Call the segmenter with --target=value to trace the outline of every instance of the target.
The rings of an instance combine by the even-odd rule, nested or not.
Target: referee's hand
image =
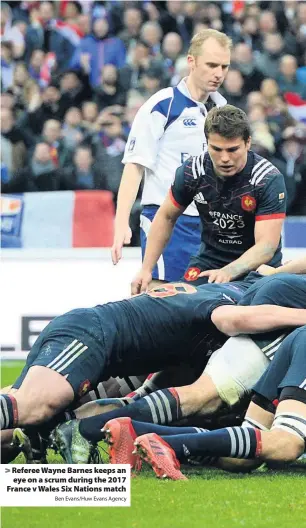
[[[116,265],[122,257],[122,248],[124,244],[130,244],[132,236],[132,232],[130,227],[128,226],[124,229],[115,230],[115,233],[113,245],[111,249],[111,255],[113,264]]]
[[[136,276],[133,280],[131,284],[131,295],[137,295],[137,294],[146,292],[152,280],[152,275],[150,272],[141,270]]]

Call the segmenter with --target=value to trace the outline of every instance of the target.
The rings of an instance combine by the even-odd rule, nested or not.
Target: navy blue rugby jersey
[[[146,372],[142,367],[147,363],[151,365],[152,359],[156,359],[156,365],[158,370],[172,362],[170,358],[185,359],[193,357],[194,352],[202,348],[204,356],[208,351],[205,345],[211,345],[209,336],[212,332],[218,342],[220,334],[211,322],[211,313],[217,306],[225,304],[237,304],[250,284],[243,281],[232,284],[206,284],[202,286],[196,287],[183,283],[168,283],[145,294],[141,294],[125,300],[105,304],[94,308],[104,333],[110,366],[115,365],[116,375],[127,372],[131,366],[131,374],[137,375],[138,371]]]
[[[199,255],[209,261],[216,267],[221,267],[237,259],[247,250],[255,244],[254,234],[255,222],[260,221],[285,217],[286,205],[286,190],[283,176],[274,165],[264,158],[249,150],[246,164],[243,170],[234,176],[221,179],[215,175],[213,165],[209,154],[204,152],[199,156],[188,158],[184,164],[177,169],[170,193],[171,201],[178,207],[187,207],[194,199],[202,222],[202,242]],[[275,267],[281,264],[281,241],[278,248],[269,264]]]
[[[253,306],[266,304],[282,306],[290,308],[306,309],[306,274],[299,275],[284,273],[274,275],[265,277],[253,284],[247,291],[239,302],[240,306]],[[249,335],[271,361],[287,335],[294,331],[295,327],[290,327],[263,333]]]

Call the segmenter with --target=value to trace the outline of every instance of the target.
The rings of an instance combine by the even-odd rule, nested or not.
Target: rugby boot
[[[48,442],[46,439],[42,438],[39,433],[30,429],[26,429],[16,428],[13,432],[13,440],[12,442],[15,447],[18,447],[23,454],[25,458],[27,464],[36,464],[47,463],[46,453]]]
[[[134,441],[135,449],[134,453],[137,454],[146,462],[151,466],[158,478],[168,478],[174,480],[188,480],[180,470],[180,464],[176,457],[175,453],[171,447],[160,437],[154,433],[150,433],[139,437]]]
[[[132,424],[132,421],[130,417],[121,417],[123,418],[112,419],[106,423],[102,430],[105,436],[105,441],[109,446],[109,451],[110,463],[115,464],[129,464],[131,468],[139,471],[141,468],[141,460],[139,456],[133,453],[134,449],[134,442],[137,436]]]
[[[67,464],[87,464],[94,463],[98,464],[102,462],[100,454],[97,445],[92,443],[82,436],[79,430],[79,420],[71,420],[58,426],[51,435],[53,445],[59,452]]]

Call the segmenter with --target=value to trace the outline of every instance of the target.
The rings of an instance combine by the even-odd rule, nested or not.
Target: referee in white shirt
[[[115,265],[121,260],[123,244],[131,243],[131,231],[129,224],[130,213],[136,198],[143,175],[145,176],[142,198],[141,231],[142,256],[144,255],[147,235],[154,216],[167,195],[177,169],[189,156],[200,154],[206,146],[206,140],[204,134],[204,124],[207,113],[213,106],[224,106],[227,102],[217,91],[226,76],[230,63],[231,40],[225,34],[212,29],[205,29],[192,38],[187,58],[190,72],[177,86],[163,89],[154,94],[139,110],[134,120],[127,143],[123,160],[125,165],[118,195],[114,242],[112,248],[112,260]],[[191,255],[197,254],[200,243],[200,224],[197,210],[192,202],[176,223],[170,240],[153,271],[153,284],[157,281],[177,281],[183,276]]]

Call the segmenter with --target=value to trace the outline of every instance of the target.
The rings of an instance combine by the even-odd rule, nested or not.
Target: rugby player
[[[237,403],[252,387],[262,374],[286,335],[286,331],[281,333],[275,329],[304,325],[306,321],[306,277],[284,274],[281,276],[267,277],[256,283],[250,288],[241,301],[242,306],[236,307],[227,306],[215,308],[210,319],[224,326],[224,316],[230,321],[226,328],[235,333],[253,333],[261,331],[274,330],[272,333],[253,336],[254,341],[245,337],[233,338],[227,341],[223,347],[212,355],[202,376],[192,385],[157,391],[123,408],[96,416],[62,425],[57,430],[57,443],[67,462],[87,462],[92,443],[96,444],[104,436],[101,430],[107,421],[117,417],[127,416],[136,420],[164,424],[176,422],[187,416],[198,414],[210,414],[218,410],[224,403],[230,407]],[[83,445],[82,454],[78,447]],[[248,303],[252,306],[243,306]],[[222,314],[222,310],[227,312]]]
[[[194,200],[198,209],[202,225],[202,241],[199,253],[191,258],[183,280],[198,285],[207,282],[228,282],[242,277],[262,264],[268,264],[277,268],[281,263],[281,231],[286,209],[286,192],[284,179],[276,167],[264,158],[251,151],[250,125],[246,115],[242,110],[230,105],[210,110],[205,121],[204,131],[208,142],[208,152],[190,158],[177,170],[170,192],[156,214],[148,236],[146,250],[141,270],[132,282],[132,295],[146,290],[152,278],[152,271],[171,235],[174,225],[189,204]]]
[[[226,457],[250,460],[254,463],[248,464],[249,469],[259,466],[262,462],[285,463],[293,462],[305,452],[306,428],[306,325],[289,334],[283,342],[274,360],[253,388],[253,396],[245,417],[242,427],[231,427],[204,433],[160,437],[155,433],[150,433],[136,438],[135,443],[137,454],[152,466],[157,476],[178,479],[186,479],[179,469],[180,465],[179,460],[184,461],[187,457],[200,456]],[[130,424],[133,436],[135,434],[132,424]]]
[[[68,407],[75,401],[88,392],[101,381],[115,375],[122,376],[135,375],[162,369],[170,365],[177,365],[182,361],[206,362],[205,346],[207,334],[215,332],[217,342],[225,338],[210,322],[211,313],[218,305],[237,303],[252,281],[261,276],[255,273],[250,276],[250,282],[242,281],[234,285],[208,285],[198,288],[182,283],[167,284],[161,288],[152,290],[144,295],[88,309],[76,309],[54,319],[49,324],[42,332],[34,344],[28,356],[26,364],[20,376],[13,386],[17,391],[13,394],[1,394],[1,429],[9,429],[18,425],[24,426],[38,424],[50,419],[54,414]]]
[[[153,219],[168,192],[176,169],[191,155],[199,155],[206,146],[204,131],[204,124],[208,110],[215,106],[222,106],[226,104],[224,97],[217,91],[223,82],[229,68],[231,41],[225,34],[213,29],[205,29],[192,38],[187,58],[190,70],[189,75],[176,86],[160,90],[144,103],[136,115],[129,135],[123,160],[125,165],[119,190],[116,213],[114,243],[112,249],[112,260],[115,265],[121,258],[123,244],[131,243],[131,230],[129,226],[129,216],[144,175],[142,198],[143,209],[140,220],[141,246],[143,255],[146,247],[146,238]],[[167,282],[180,280],[185,270],[191,255],[197,253],[200,245],[200,223],[196,207],[192,204],[186,209],[176,225],[170,242],[158,261],[153,271],[153,279]]]

